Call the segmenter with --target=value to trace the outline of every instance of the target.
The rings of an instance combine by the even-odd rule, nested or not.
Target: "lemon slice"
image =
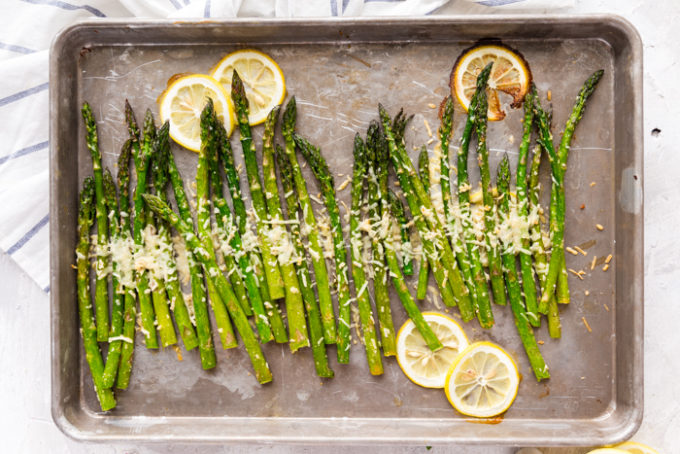
[[[525,60],[520,54],[509,48],[501,45],[478,45],[463,52],[454,65],[450,78],[451,93],[456,96],[459,101],[467,111],[472,97],[475,91],[477,76],[488,63],[494,62],[488,82],[488,119],[492,121],[502,120],[505,116],[505,112],[501,108],[498,91],[503,92],[513,97],[512,107],[519,107],[523,101],[525,95],[529,89],[532,79],[531,72]]]
[[[217,80],[229,91],[231,89],[232,75],[235,68],[244,83],[247,98],[249,102],[249,124],[256,125],[264,122],[271,109],[283,102],[286,92],[284,75],[279,66],[271,57],[259,51],[251,49],[244,49],[229,54],[220,61],[210,74]]]
[[[460,353],[451,367],[446,377],[445,388],[446,395],[449,401],[456,410],[465,415],[476,417],[492,417],[504,412],[508,409],[516,397],[520,380],[517,366],[512,358],[500,347],[490,342],[478,342],[470,345]]]
[[[443,388],[445,383],[446,375],[450,366],[461,351],[467,347],[468,339],[459,324],[454,320],[442,314],[427,311],[423,316],[443,345],[443,347],[435,352],[429,349],[425,341],[412,320],[408,320],[400,329],[397,335],[397,361],[402,370],[409,379],[418,385],[429,388]]]
[[[169,134],[176,142],[188,149],[196,152],[200,151],[200,119],[201,113],[209,97],[213,100],[217,116],[223,123],[229,135],[232,131],[234,126],[234,115],[230,99],[223,87],[214,79],[210,76],[194,74],[170,80],[168,86],[159,99],[159,107],[161,120],[170,122]]]
[[[659,454],[656,450],[644,444],[632,441],[628,441],[615,446],[614,448],[625,452],[631,454]]]

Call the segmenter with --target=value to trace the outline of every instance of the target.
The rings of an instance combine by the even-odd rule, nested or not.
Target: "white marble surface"
[[[680,306],[671,296],[680,290],[680,267],[675,265],[678,251],[675,228],[680,224],[680,193],[677,188],[680,155],[672,145],[680,143],[680,130],[673,122],[680,118],[680,92],[677,85],[680,58],[675,27],[680,16],[680,3],[673,0],[644,1],[640,0],[580,0],[575,7],[560,12],[567,13],[616,13],[631,21],[641,34],[644,45],[645,217],[645,404],[643,425],[633,439],[655,446],[661,453],[680,453],[680,358],[677,348],[680,343],[680,333],[676,321],[680,319]],[[3,452],[20,453],[183,453],[252,452],[271,453],[316,452],[319,448],[270,446],[257,448],[212,446],[154,445],[147,446],[84,444],[68,439],[53,424],[50,413],[49,299],[16,265],[6,254],[0,253],[0,387],[3,397],[0,409],[0,430]],[[430,452],[514,454],[516,448],[462,447],[432,448]],[[458,0],[442,8],[437,14],[451,14],[464,11],[480,13],[489,12],[486,8],[470,5]],[[406,448],[350,448],[355,452],[370,451],[374,454],[428,452],[424,447]],[[323,448],[321,452],[346,453],[348,448]],[[550,449],[550,453],[585,452],[581,450]],[[651,134],[656,127],[661,133]]]

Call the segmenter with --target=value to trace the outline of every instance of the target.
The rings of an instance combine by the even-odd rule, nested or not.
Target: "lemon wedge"
[[[631,454],[659,454],[656,450],[648,446],[638,442],[628,441],[614,446],[614,448],[625,452]]]
[[[233,108],[229,97],[223,87],[214,78],[204,75],[195,74],[175,78],[170,80],[168,86],[159,99],[159,108],[161,120],[170,122],[169,134],[177,143],[192,151],[199,152],[201,143],[200,136],[200,121],[201,113],[206,104],[208,98],[212,98],[215,108],[216,114],[227,130],[227,134],[231,134],[234,126],[234,117]]]
[[[227,90],[231,90],[232,74],[236,69],[244,84],[247,98],[249,102],[249,124],[256,125],[264,122],[271,109],[283,102],[286,92],[285,79],[280,67],[271,57],[259,51],[252,49],[243,49],[229,54],[220,61],[210,74],[223,85]]]
[[[501,108],[498,91],[505,93],[513,97],[511,107],[519,107],[530,87],[532,76],[528,65],[522,56],[515,51],[502,45],[496,44],[492,45],[477,45],[463,52],[454,65],[450,77],[450,86],[452,95],[455,95],[467,112],[472,97],[476,89],[477,76],[488,63],[493,62],[488,84],[488,119],[492,121],[502,120],[505,116],[505,112]]]
[[[418,385],[428,388],[443,388],[445,383],[446,375],[450,366],[461,351],[467,347],[468,339],[459,324],[451,318],[440,313],[426,312],[423,316],[443,345],[443,347],[435,352],[429,349],[424,339],[417,329],[413,321],[409,320],[401,327],[397,335],[397,361],[402,370],[409,379]]]
[[[478,342],[470,345],[458,355],[447,374],[444,390],[449,401],[456,410],[465,415],[476,417],[492,417],[504,412],[508,409],[516,397],[520,380],[517,366],[512,358],[499,346],[489,342]]]

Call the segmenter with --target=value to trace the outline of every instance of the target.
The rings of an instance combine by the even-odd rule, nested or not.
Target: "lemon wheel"
[[[200,151],[200,119],[201,113],[206,104],[208,98],[212,99],[215,107],[216,114],[227,130],[227,134],[231,134],[234,126],[234,115],[230,99],[222,86],[210,76],[195,74],[181,77],[170,80],[168,86],[159,99],[159,105],[160,117],[163,122],[170,121],[170,136],[178,143],[188,149],[196,152]]]
[[[456,410],[465,415],[476,417],[493,417],[506,411],[510,406],[516,397],[520,380],[517,366],[514,361],[501,347],[489,342],[478,342],[470,345],[460,353],[451,367],[446,377],[445,388],[446,395],[449,401]]]
[[[286,93],[284,76],[278,64],[269,56],[259,51],[252,49],[242,49],[229,54],[220,61],[211,72],[211,75],[223,85],[225,89],[230,90],[233,72],[235,69],[244,83],[247,98],[249,102],[249,124],[256,125],[264,122],[271,109],[283,102]]]
[[[444,347],[434,352],[429,349],[425,340],[417,329],[415,323],[409,319],[400,329],[397,335],[397,361],[402,370],[409,379],[418,385],[429,388],[443,388],[445,383],[446,375],[450,366],[461,351],[467,347],[468,339],[459,324],[451,318],[440,313],[426,312],[422,314]]]
[[[613,448],[620,450],[629,454],[658,454],[658,451],[644,444],[632,441],[628,441],[617,445]]]
[[[530,87],[532,76],[528,65],[522,56],[517,52],[505,46],[498,44],[492,45],[478,45],[464,51],[455,63],[450,76],[450,84],[451,92],[459,101],[466,111],[475,92],[477,76],[486,65],[493,62],[493,64],[488,83],[488,119],[492,121],[502,120],[506,115],[502,109],[498,94],[499,91],[513,97],[511,107],[519,107]]]

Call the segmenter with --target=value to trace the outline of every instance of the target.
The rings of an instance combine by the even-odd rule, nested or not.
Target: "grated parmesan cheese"
[[[510,202],[510,209],[507,216],[501,215],[500,222],[496,229],[496,235],[503,246],[506,253],[516,254],[520,252],[528,254],[531,254],[531,250],[526,250],[523,246],[523,241],[531,238],[529,231],[532,226],[538,224],[538,212],[537,207],[532,207],[531,211],[527,217],[521,216],[518,208],[518,204],[511,197]]]
[[[317,225],[321,238],[322,242],[322,246],[324,254],[324,258],[333,259],[335,255],[334,250],[333,236],[330,225],[330,219],[325,215],[323,215],[318,218]]]
[[[280,219],[276,218],[272,222],[273,225],[265,231],[267,237],[273,254],[277,257],[278,261],[281,265],[292,264],[299,261],[296,250],[289,237],[286,229],[283,223]]]
[[[134,257],[133,253],[134,247],[134,243],[129,233],[125,233],[125,234],[111,241],[109,245],[109,249],[111,254],[112,260],[118,264],[116,272],[116,277],[121,285],[129,288],[135,286],[134,279]]]
[[[352,179],[349,175],[340,185],[337,190],[340,191],[342,191],[350,185],[352,181]]]
[[[134,256],[134,267],[136,271],[141,271],[146,270],[150,272],[152,277],[160,282],[165,280],[174,273],[176,267],[173,258],[173,253],[172,244],[163,236],[159,235],[155,228],[151,225],[147,225],[142,232],[143,245],[137,245]]]

